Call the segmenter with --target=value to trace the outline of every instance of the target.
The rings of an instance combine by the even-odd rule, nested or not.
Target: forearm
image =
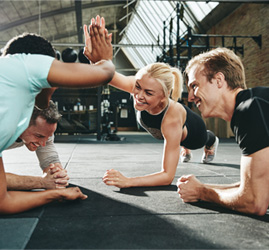
[[[165,172],[159,172],[148,175],[139,177],[132,177],[128,178],[128,187],[134,187],[151,186],[161,186],[170,185],[173,180],[174,177],[173,177],[169,174]]]
[[[226,184],[203,184],[208,188],[219,189],[223,190],[228,189],[226,190],[230,189],[229,190],[238,188],[240,186],[240,182],[236,182],[238,183]]]
[[[38,147],[36,151],[36,154],[38,158],[40,166],[43,171],[51,164],[55,164],[56,163],[61,165],[59,155],[57,151],[56,147],[54,143],[54,135],[50,137],[49,138],[47,141],[45,146],[43,147]]]
[[[6,173],[7,186],[7,190],[25,190],[40,189],[44,188],[43,183],[43,179],[42,177],[30,176],[22,176],[9,173]]]
[[[115,67],[111,61],[102,61],[94,65],[88,65],[79,63],[63,63],[59,61],[54,60],[50,69],[47,79],[51,86],[54,87],[80,88],[96,87],[106,84],[110,82],[114,75]]]
[[[12,191],[8,191],[3,199],[1,199],[0,209],[0,213],[3,214],[12,214],[22,212],[40,206],[47,204],[54,200],[60,200],[61,198],[61,190],[50,190],[48,191],[32,192]]]
[[[112,79],[109,83],[109,85],[110,85],[121,90],[129,93],[133,93],[135,84],[136,81],[135,76],[126,76],[121,74],[117,72],[116,71]]]
[[[249,195],[243,195],[245,194],[241,192],[240,187],[233,187],[224,189],[220,188],[211,188],[206,185],[201,190],[200,195],[201,193],[200,199],[208,202],[212,202],[233,210],[245,213],[254,213],[249,209],[254,206],[251,204],[253,200],[250,193],[249,197],[246,197]]]

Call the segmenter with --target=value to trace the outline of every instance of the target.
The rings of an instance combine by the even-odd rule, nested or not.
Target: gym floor
[[[213,183],[232,183],[240,180],[239,164],[241,151],[233,139],[220,140],[217,156],[213,164],[201,164],[202,149],[193,151],[193,159],[188,163],[180,163],[172,185],[163,187],[152,187],[119,189],[115,187],[106,186],[101,179],[106,170],[113,168],[120,171],[127,176],[138,176],[160,171],[161,165],[163,143],[142,132],[119,134],[123,141],[96,141],[95,136],[56,136],[56,144],[62,163],[68,170],[71,185],[79,186],[88,196],[87,200],[61,203],[57,202],[20,214],[5,216],[0,216],[0,249],[225,249],[269,249],[269,209],[263,217],[245,215],[222,208],[216,205],[204,202],[185,204],[178,197],[176,184],[177,178],[184,174],[195,174],[202,182]],[[42,175],[35,154],[23,147],[3,152],[3,157],[6,171],[26,175]]]

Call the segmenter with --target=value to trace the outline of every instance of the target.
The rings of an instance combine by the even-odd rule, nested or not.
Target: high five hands
[[[89,26],[89,32],[87,25],[84,25],[84,32],[85,40],[84,55],[93,63],[100,62],[98,61],[105,60],[112,60],[113,56],[113,50],[111,42],[112,38],[112,34],[108,34],[108,32],[106,28],[105,27],[105,19],[102,17],[101,19],[99,15],[95,18],[97,19],[92,18],[91,20],[91,24]]]

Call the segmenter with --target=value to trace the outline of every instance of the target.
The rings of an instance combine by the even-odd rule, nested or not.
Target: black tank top
[[[139,124],[155,138],[161,140],[163,140],[164,139],[162,134],[161,131],[161,126],[163,118],[167,111],[169,106],[169,103],[164,110],[160,113],[156,115],[149,114],[147,111],[137,111],[137,120]]]

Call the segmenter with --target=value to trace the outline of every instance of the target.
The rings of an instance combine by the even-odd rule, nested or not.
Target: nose
[[[135,94],[137,99],[139,99],[139,100],[143,99],[144,95],[143,96],[143,91],[138,90]]]
[[[40,140],[39,142],[40,146],[44,147],[45,145],[46,147],[46,140],[44,139],[45,140]]]

